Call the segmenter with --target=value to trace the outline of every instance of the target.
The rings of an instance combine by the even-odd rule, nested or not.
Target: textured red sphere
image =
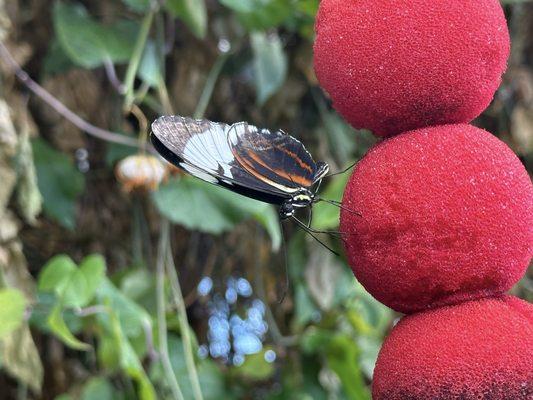
[[[510,49],[509,35],[503,10],[497,0],[322,0],[316,21],[315,70],[321,86],[330,94],[335,107],[353,127],[371,129],[376,135],[387,136],[427,126],[469,122],[476,117],[489,105],[505,71]]]
[[[384,140],[368,152],[355,168],[345,190],[341,215],[341,230],[348,259],[356,277],[375,298],[393,309],[407,313],[505,292],[522,277],[533,255],[533,185],[524,167],[510,148],[490,133],[469,125],[462,124],[426,128],[409,132]]]
[[[525,400],[533,398],[533,320],[527,318],[520,309],[533,311],[532,304],[507,297],[478,300],[433,310],[405,317],[394,328],[382,347],[374,372],[373,400],[449,400],[453,399],[470,400]]]

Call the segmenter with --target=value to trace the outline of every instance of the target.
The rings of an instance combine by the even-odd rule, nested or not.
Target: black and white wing
[[[240,194],[270,203],[279,204],[288,197],[286,193],[258,179],[248,172],[236,161],[228,140],[228,133],[230,126],[226,124],[177,116],[164,116],[157,119],[152,125],[151,141],[156,149],[165,159],[194,176],[211,183],[223,186]]]
[[[309,188],[326,175],[329,169],[327,164],[322,162],[315,162],[302,143],[293,137],[281,131],[272,132],[266,129],[258,130],[256,127],[243,122],[232,125],[228,131],[228,140],[231,146],[231,150],[236,160],[250,173],[266,183],[286,192],[293,193],[302,188]]]

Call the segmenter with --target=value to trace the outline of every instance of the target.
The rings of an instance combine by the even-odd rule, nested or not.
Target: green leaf
[[[243,377],[247,379],[258,380],[267,380],[273,375],[275,371],[274,364],[270,363],[265,360],[265,353],[269,350],[273,349],[270,347],[265,347],[258,353],[246,356],[245,360],[243,364],[239,366],[234,368],[236,374]]]
[[[208,233],[217,234],[230,230],[237,224],[247,218],[253,218],[263,225],[271,237],[273,249],[278,249],[281,242],[281,234],[277,214],[272,206],[261,202],[238,195],[229,191],[187,176],[181,179],[170,181],[153,194],[153,199],[160,213],[173,222],[184,226],[189,229],[193,229]]]
[[[139,12],[146,12],[150,7],[150,0],[122,0],[128,7],[134,11]]]
[[[23,293],[17,289],[9,288],[0,289],[0,339],[4,337],[17,329],[21,326],[24,319],[24,314],[27,303]]]
[[[73,230],[75,226],[76,199],[83,192],[85,184],[84,176],[75,167],[71,159],[64,154],[51,148],[46,142],[40,139],[35,139],[32,143],[39,188],[44,200],[43,206],[45,214],[67,228]]]
[[[256,6],[255,1],[251,0],[220,0],[220,3],[233,10],[240,13],[250,13],[254,11],[254,7]]]
[[[147,41],[144,51],[143,56],[141,60],[138,72],[139,77],[149,86],[154,87],[158,85],[162,80],[162,73],[161,60],[158,53],[156,44],[152,41]]]
[[[349,398],[365,400],[371,400],[370,393],[365,383],[359,363],[359,350],[356,341],[347,335],[339,334],[332,337],[326,348],[326,357],[330,368],[337,374],[341,381],[345,393]]]
[[[69,280],[70,276],[77,268],[76,264],[72,260],[71,258],[65,255],[58,255],[49,260],[40,272],[38,280],[38,290],[45,292],[55,292],[58,296],[62,295]]]
[[[136,301],[148,293],[154,284],[154,277],[149,273],[147,269],[143,268],[133,269],[128,270],[126,274],[121,278],[120,283],[120,291],[126,296],[131,299]]]
[[[102,334],[98,343],[97,351],[97,355],[100,365],[108,371],[112,371],[113,372],[118,370],[120,366],[120,347],[118,342],[115,336],[107,333]]]
[[[222,4],[236,12],[241,23],[247,30],[266,30],[277,27],[290,17],[294,10],[294,5],[292,1],[282,0],[219,0]]]
[[[46,292],[55,292],[63,307],[83,307],[89,304],[95,294],[97,289],[105,275],[105,261],[100,255],[93,255],[85,258],[79,268],[74,263],[68,256],[61,255],[55,257],[46,264],[39,277],[39,290]]]
[[[152,324],[150,316],[145,310],[123,294],[111,283],[108,278],[104,277],[100,285],[97,290],[97,296],[99,303],[108,305],[114,312],[120,323],[121,330],[127,337],[136,337],[144,333],[144,327],[151,327]],[[100,313],[98,317],[104,325],[109,326],[110,322],[108,316]]]
[[[207,31],[207,12],[205,4],[205,0],[167,0],[165,4],[166,7],[173,16],[181,18],[197,38],[204,38]]]
[[[45,76],[60,74],[65,72],[75,67],[75,63],[71,59],[66,53],[56,37],[54,37],[48,46],[48,50],[45,57],[43,61],[43,72]]]
[[[90,379],[84,386],[81,393],[80,400],[112,400],[116,399],[113,387],[110,382],[106,379],[100,377],[96,377]]]
[[[273,251],[277,251],[281,244],[281,231],[279,217],[278,213],[272,205],[242,196],[225,189],[216,187],[211,185],[206,186],[202,183],[203,186],[209,187],[210,195],[214,197],[214,201],[237,223],[247,218],[252,218],[259,222],[267,232],[271,238]]]
[[[77,350],[89,350],[90,346],[87,344],[82,342],[75,337],[71,332],[65,322],[62,315],[62,308],[59,303],[53,308],[52,312],[48,318],[48,325],[50,329],[59,339],[63,341],[67,346]]]
[[[254,68],[257,97],[258,104],[262,105],[274,94],[280,89],[286,79],[288,68],[288,63],[287,58],[283,50],[281,42],[277,34],[267,34],[263,32],[253,32],[251,35],[251,43],[254,56],[253,64]]]
[[[80,3],[64,3],[58,0],[53,7],[53,19],[56,35],[62,47],[74,63],[86,68],[93,68],[101,65],[107,60],[118,63],[128,61],[132,54],[135,41],[130,39],[136,36],[137,25],[129,21],[114,21],[112,25],[106,26],[97,22],[89,16],[85,8]]]
[[[214,234],[219,234],[233,228],[234,224],[229,217],[225,215],[223,210],[214,202],[208,194],[208,187],[197,180],[186,177],[182,179],[169,181],[167,184],[161,186],[159,190],[153,194],[153,198],[160,213],[173,222],[184,226],[189,229],[192,229]]]
[[[138,383],[138,393],[141,400],[156,400],[156,392],[146,373],[143,368],[142,364],[122,329],[121,322],[117,315],[113,311],[111,314],[111,329],[117,342],[120,353],[119,359],[121,368],[132,378]]]
[[[86,287],[81,300],[81,307],[86,306],[93,298],[98,288],[105,277],[106,265],[104,258],[100,255],[95,254],[87,257],[82,261],[79,267],[79,271],[84,278],[86,283]]]

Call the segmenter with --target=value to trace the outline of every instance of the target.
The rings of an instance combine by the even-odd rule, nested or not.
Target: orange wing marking
[[[285,171],[273,168],[266,164],[253,152],[247,151],[247,156],[254,161],[260,165],[271,171],[277,175],[287,180],[295,183],[304,187],[308,187],[311,186],[312,182],[304,177],[298,176],[293,176],[285,172]],[[240,164],[244,166],[247,171],[260,180],[276,186],[277,184],[255,170],[248,160],[245,159],[235,152],[234,153],[235,157]]]

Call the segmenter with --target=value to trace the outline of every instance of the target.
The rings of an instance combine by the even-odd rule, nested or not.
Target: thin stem
[[[129,110],[130,109],[134,99],[134,81],[142,58],[146,43],[150,30],[154,16],[156,10],[152,10],[147,13],[142,22],[139,34],[127,69],[124,83],[125,89],[125,102],[124,109]]]
[[[104,66],[106,74],[108,78],[108,79],[112,85],[119,94],[123,95],[125,91],[125,87],[123,83],[118,79],[114,65],[111,59],[108,58],[104,60]]]
[[[180,285],[178,276],[172,255],[170,246],[168,246],[167,255],[167,271],[173,295],[173,299],[178,311],[178,317],[180,322],[184,350],[187,368],[193,391],[194,400],[203,400],[198,374],[195,363],[190,332],[190,327],[188,322],[185,304]]]
[[[173,110],[168,91],[163,79],[160,79],[157,86],[157,90],[159,98],[163,108],[164,113],[169,114],[173,114]]]
[[[137,148],[139,143],[136,139],[130,138],[121,134],[102,129],[91,124],[80,117],[68,108],[36,82],[26,73],[14,59],[2,42],[0,42],[0,59],[4,61],[22,83],[31,91],[40,98],[57,112],[81,130],[90,135],[105,141],[124,145]]]
[[[208,76],[202,93],[194,113],[194,118],[202,118],[204,115],[208,105],[211,99],[214,89],[226,60],[228,59],[228,54],[222,54],[217,60],[211,69]]]
[[[185,400],[174,372],[171,364],[168,350],[167,331],[165,307],[165,293],[164,289],[165,271],[165,261],[169,244],[169,221],[165,219],[161,222],[156,274],[157,309],[159,346],[161,359],[164,372],[173,395],[173,398],[177,400]]]

